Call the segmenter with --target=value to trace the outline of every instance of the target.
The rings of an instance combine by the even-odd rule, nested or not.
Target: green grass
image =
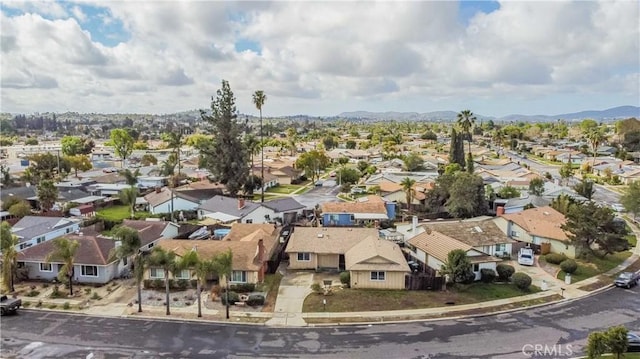
[[[578,268],[575,273],[572,274],[572,283],[578,282],[583,280],[606,272],[616,267],[629,257],[631,256],[631,252],[626,251],[608,255],[604,259],[595,257],[591,257],[585,260],[575,260],[578,264]],[[558,275],[558,279],[565,280],[565,273],[561,270]]]
[[[130,218],[131,213],[130,211],[130,207],[125,205],[120,206],[111,206],[97,211],[97,216],[104,219],[114,221],[118,221]]]
[[[279,186],[272,187],[266,190],[265,193],[273,193],[286,194],[290,194],[304,187],[303,185],[277,185]]]
[[[483,283],[474,283],[469,285],[457,285],[453,287],[449,287],[447,291],[415,291],[391,290],[343,289],[335,290],[332,295],[326,296],[312,293],[304,300],[303,312],[320,312],[324,311],[323,299],[326,299],[326,311],[331,312],[376,311],[428,308],[447,306],[448,301],[458,305],[474,303],[485,301],[508,298],[539,292],[539,288],[532,286],[528,292],[523,292],[511,284]]]
[[[637,237],[635,235],[631,234],[626,236],[625,237],[625,238],[633,248],[634,247],[637,245]]]

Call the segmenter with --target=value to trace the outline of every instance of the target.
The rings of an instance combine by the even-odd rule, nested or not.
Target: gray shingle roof
[[[299,210],[305,208],[305,206],[301,204],[293,198],[288,197],[284,198],[276,199],[268,201],[263,203],[264,206],[273,209],[277,213],[287,212]]]
[[[70,226],[75,223],[75,222],[67,218],[59,217],[26,216],[15,224],[12,228],[13,233],[20,237],[19,243],[27,241],[31,239],[45,234],[60,228]]]
[[[260,204],[248,201],[245,201],[243,208],[239,208],[239,203],[238,199],[222,196],[214,196],[214,197],[202,203],[198,208],[204,210],[211,212],[218,212],[231,215],[237,217],[241,218],[252,212],[260,206]]]

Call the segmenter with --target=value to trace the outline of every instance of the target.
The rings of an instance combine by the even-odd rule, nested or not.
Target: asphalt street
[[[121,318],[94,317],[56,312],[21,310],[18,315],[2,317],[0,357],[5,358],[259,358],[307,357],[336,358],[509,358],[567,358],[579,356],[590,332],[621,324],[634,331],[640,331],[640,287],[630,289],[614,288],[577,301],[529,309],[519,312],[471,318],[380,325],[288,328],[160,320],[155,321]]]

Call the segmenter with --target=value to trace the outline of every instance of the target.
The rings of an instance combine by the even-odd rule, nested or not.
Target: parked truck
[[[17,312],[21,305],[21,299],[15,298],[10,298],[6,295],[2,295],[0,298],[0,314],[3,316],[12,313],[12,314]]]

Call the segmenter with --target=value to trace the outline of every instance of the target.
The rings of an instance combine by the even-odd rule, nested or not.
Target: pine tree
[[[465,168],[464,145],[464,134],[458,133],[452,126],[451,133],[451,138],[449,159],[449,163],[458,163],[461,168]]]

